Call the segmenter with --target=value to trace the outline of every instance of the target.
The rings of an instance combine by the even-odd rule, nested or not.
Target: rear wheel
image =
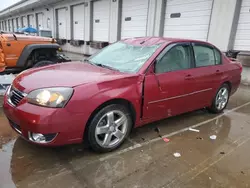
[[[209,111],[213,113],[221,113],[226,107],[228,103],[230,92],[230,90],[228,84],[223,84],[217,92],[216,96],[214,97],[213,102],[211,106],[211,107],[208,108]]]
[[[107,106],[100,110],[93,118],[88,129],[88,138],[89,144],[94,151],[101,152],[108,152],[113,150],[117,148],[123,143],[125,139],[128,135],[129,134],[132,127],[132,119],[130,114],[128,110],[125,106],[118,104],[114,104]]]
[[[55,64],[55,62],[46,60],[42,60],[44,61],[40,61],[36,63],[33,67],[34,68],[46,66],[50,65]]]

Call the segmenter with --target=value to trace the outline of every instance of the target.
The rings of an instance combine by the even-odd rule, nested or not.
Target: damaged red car
[[[128,136],[132,128],[144,125],[148,123],[198,109],[207,108],[209,112],[219,113],[224,110],[230,97],[237,89],[240,83],[242,67],[239,62],[231,60],[224,55],[214,46],[206,42],[191,40],[149,37],[122,40],[107,47],[83,62],[72,62],[27,70],[17,76],[6,93],[4,99],[4,111],[13,129],[29,142],[47,146],[54,146],[77,143],[86,140],[95,151],[104,152],[113,150],[120,146]]]

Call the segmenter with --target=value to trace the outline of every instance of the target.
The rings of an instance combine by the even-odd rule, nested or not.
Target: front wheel
[[[228,84],[223,84],[219,89],[217,92],[216,96],[214,97],[213,102],[211,106],[211,107],[208,108],[209,111],[213,113],[220,113],[225,109],[227,105],[229,100],[230,90]]]
[[[91,147],[94,151],[101,152],[108,152],[113,150],[119,147],[124,141],[130,132],[132,127],[132,120],[131,115],[127,108],[125,106],[118,104],[114,104],[106,106],[102,109],[96,114],[94,116],[88,128],[88,140]]]

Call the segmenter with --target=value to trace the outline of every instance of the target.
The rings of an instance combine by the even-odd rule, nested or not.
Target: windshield
[[[148,46],[136,46],[129,44],[127,44],[122,42],[118,42],[116,43],[111,45],[102,50],[101,52],[89,58],[89,62],[96,65],[104,67],[109,67],[113,69],[117,70],[121,72],[127,72],[134,73],[138,71],[146,61],[150,58],[160,45]]]

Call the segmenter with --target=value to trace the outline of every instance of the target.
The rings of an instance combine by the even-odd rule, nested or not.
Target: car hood
[[[91,83],[96,82],[109,81],[107,80],[117,79],[130,76],[130,74],[118,72],[86,63],[80,62],[71,62],[69,63],[64,63],[45,67],[27,70],[17,76],[13,83],[14,87],[18,89],[27,93],[35,89],[51,87],[74,87],[79,85]]]

